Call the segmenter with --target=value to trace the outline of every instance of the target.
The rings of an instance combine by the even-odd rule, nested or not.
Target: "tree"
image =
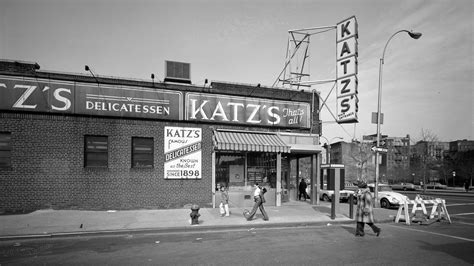
[[[456,178],[453,182],[453,184],[456,180],[459,185],[465,182],[472,183],[472,178],[474,174],[474,150],[467,151],[450,152],[445,161],[445,167],[452,170],[456,172]]]
[[[437,157],[435,151],[434,153],[433,148],[438,142],[438,137],[434,133],[429,130],[425,129],[421,129],[420,137],[414,146],[412,154],[412,158],[411,164],[414,170],[416,169],[421,174],[423,182],[423,191],[426,192],[427,175],[430,169],[439,168],[442,163],[442,158]]]
[[[374,171],[374,167],[368,167],[371,161],[373,156],[373,152],[371,150],[371,143],[362,143],[353,141],[350,147],[350,151],[349,155],[354,162],[357,168],[357,180],[362,180],[367,182],[369,178],[367,177],[372,176],[372,171]]]

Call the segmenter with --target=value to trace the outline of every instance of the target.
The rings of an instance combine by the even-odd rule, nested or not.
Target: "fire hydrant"
[[[199,205],[195,204],[193,204],[191,208],[191,214],[190,212],[191,221],[191,225],[194,225],[199,224],[198,218],[200,217],[199,210],[200,209]]]

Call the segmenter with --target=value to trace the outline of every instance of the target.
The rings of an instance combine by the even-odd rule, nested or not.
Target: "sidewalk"
[[[318,205],[314,205],[304,202],[292,202],[279,207],[271,206],[265,208],[271,220],[263,221],[261,214],[257,211],[256,219],[248,222],[243,216],[243,208],[231,208],[231,217],[220,217],[219,209],[205,208],[200,209],[199,225],[189,225],[190,209],[184,209],[108,211],[49,210],[39,210],[29,214],[9,215],[0,215],[0,240],[6,240],[13,239],[66,236],[90,234],[108,234],[142,232],[180,232],[230,229],[235,228],[282,227],[338,224],[343,223],[350,224],[355,223],[349,216],[349,206],[346,202],[339,205],[339,211],[336,215],[335,220],[331,219],[331,204],[327,202],[322,202]],[[375,208],[374,213],[377,223],[389,222],[393,221],[398,209],[385,209]]]

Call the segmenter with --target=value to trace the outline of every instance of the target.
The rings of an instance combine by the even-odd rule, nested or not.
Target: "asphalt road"
[[[355,225],[328,225],[308,227],[276,228],[252,228],[233,230],[184,233],[137,234],[98,236],[92,237],[88,236],[7,241],[0,242],[0,265],[258,265],[387,265],[474,265],[474,259],[474,197],[455,196],[442,196],[447,202],[448,210],[453,221],[451,225],[447,221],[437,222],[430,225],[384,223],[379,225],[383,231],[378,238],[366,227],[366,237],[354,237]]]
[[[347,265],[470,265],[474,264],[472,253],[474,249],[474,232],[472,225],[457,223],[438,222],[428,226],[397,224],[391,223],[378,225],[384,230],[378,238],[366,227],[366,237],[354,237],[355,225],[328,225],[312,227],[260,229],[250,228],[245,230],[202,232],[178,234],[150,234],[65,238],[0,242],[0,265],[181,265]]]

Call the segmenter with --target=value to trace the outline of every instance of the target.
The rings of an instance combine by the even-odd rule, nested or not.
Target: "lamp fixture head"
[[[151,76],[151,80],[152,78],[154,81],[155,76],[152,72]]]
[[[88,65],[85,65],[85,71],[90,71],[90,69]]]
[[[409,36],[414,39],[419,39],[422,35],[422,33],[416,32],[408,32]]]

